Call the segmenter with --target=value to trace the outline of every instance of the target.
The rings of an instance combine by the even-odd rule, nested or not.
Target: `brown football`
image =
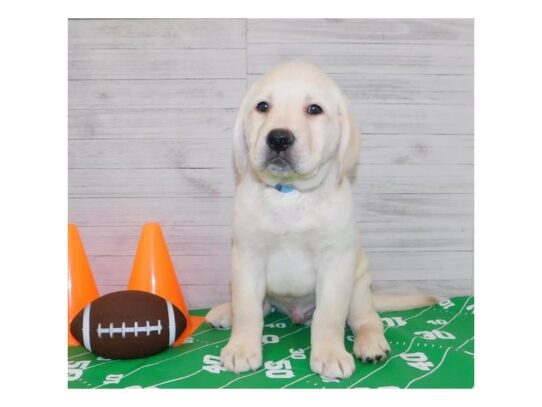
[[[177,307],[161,297],[147,292],[132,290],[111,293],[98,298],[89,304],[77,314],[70,324],[70,330],[73,336],[88,350],[99,356],[110,359],[125,359],[138,358],[153,355],[171,346],[186,328],[186,318]]]

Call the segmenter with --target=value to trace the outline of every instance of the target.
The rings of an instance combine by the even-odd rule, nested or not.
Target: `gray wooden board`
[[[129,79],[120,81],[102,80],[72,80],[69,84],[69,101],[80,108],[183,108],[233,108],[238,106],[246,88],[246,80],[242,79],[203,79],[199,80],[183,79],[164,80],[160,79]],[[338,77],[337,82],[345,89],[345,93],[354,106],[366,104],[396,104],[411,103],[415,104],[462,105],[472,106],[473,92],[464,89],[472,82],[471,77],[439,76],[388,75],[375,78],[370,75],[353,77]]]
[[[472,228],[460,224],[456,226],[450,225],[441,225],[435,226],[431,223],[406,222],[398,224],[370,223],[364,223],[360,225],[363,246],[372,251],[467,251],[472,250],[473,236]],[[192,255],[226,255],[230,253],[231,227],[224,225],[217,226],[211,225],[174,225],[164,226],[168,244],[173,254]],[[89,255],[126,255],[133,254],[139,237],[140,226],[97,226],[95,227],[85,227],[85,234],[89,236],[85,242],[85,246]],[[96,222],[100,221],[99,212],[96,216]]]
[[[68,113],[69,139],[127,139],[126,144],[131,144],[130,140],[135,138],[144,139],[169,138],[178,140],[187,138],[210,139],[221,137],[231,139],[231,132],[236,112],[234,108],[229,109],[217,108],[197,109],[191,108],[181,109],[177,108],[171,109],[149,108],[145,109],[72,109]]]
[[[123,80],[132,79],[178,79],[235,78],[246,79],[245,49],[152,49],[78,49],[70,51],[69,58],[69,79],[74,80],[102,79],[119,79]],[[215,60],[214,64],[209,64],[208,60]]]
[[[148,49],[170,49],[187,48],[192,49],[221,48],[246,48],[246,22],[242,19],[71,19],[68,25],[69,49],[91,48],[112,49],[125,48]]]
[[[246,85],[246,79],[203,79],[199,80],[183,79],[174,79],[170,80],[86,80],[70,81],[68,87],[69,102],[72,107],[78,109],[149,108],[153,109],[160,108],[233,108],[238,107],[244,93]]]
[[[471,295],[473,291],[472,279],[433,280],[396,280],[384,281],[380,280],[373,283],[373,288],[375,292],[401,294],[411,294],[423,292],[432,294],[438,297],[446,297],[462,295]],[[182,290],[186,301],[190,308],[206,308],[226,302],[230,301],[230,286],[225,284],[217,285],[210,284],[200,285],[188,285],[182,284]],[[126,289],[126,284],[120,285],[111,285],[97,286],[101,295],[112,292]]]
[[[180,252],[184,255],[203,254],[213,256],[229,254],[230,234],[233,205],[232,198],[186,198],[95,198],[69,199],[70,219],[90,234],[91,247],[87,248],[92,254],[124,255],[130,252],[131,246],[125,238],[130,237],[135,245],[140,224],[151,221],[162,223],[164,228],[171,228],[170,246],[175,248],[174,254]],[[390,250],[471,250],[473,237],[472,212],[464,212],[463,207],[472,207],[472,195],[453,194],[449,195],[387,194],[373,195],[359,194],[354,196],[358,208],[356,217],[359,223],[364,245],[368,248],[381,251]],[[123,238],[122,233],[128,234]]]
[[[205,108],[197,109],[192,106],[187,108],[145,108],[85,109],[75,108],[69,111],[68,121],[70,138],[147,138],[160,137],[164,138],[201,137],[231,136],[231,129],[236,113],[236,108]],[[389,134],[421,134],[432,135],[449,134],[472,135],[474,130],[474,118],[472,106],[459,105],[415,104],[365,104],[352,106],[355,117],[360,126],[362,133]],[[238,103],[242,100],[240,95]]]
[[[166,225],[221,225],[225,226],[230,225],[233,214],[233,199],[229,197],[203,197],[135,198],[69,198],[69,208],[72,219],[82,226],[140,225],[152,219]],[[353,196],[356,207],[356,221],[377,224],[382,223],[390,227],[394,225],[417,224],[438,227],[448,226],[452,229],[459,227],[472,229],[472,194],[361,194],[357,193]],[[97,221],[95,214],[99,214],[101,221]],[[469,210],[465,210],[469,205]]]
[[[411,134],[415,133],[426,134],[463,134],[472,135],[474,131],[474,111],[472,105],[409,104],[361,104],[352,106],[353,113],[360,126],[362,132],[396,134]]]
[[[473,72],[474,68],[473,19],[89,19],[68,21],[69,111],[69,221],[78,223],[102,293],[124,288],[142,223],[153,221],[161,222],[188,301],[191,307],[207,307],[229,298],[228,277],[234,186],[231,156],[231,128],[246,86],[273,64],[300,58],[318,64],[334,78],[349,98],[363,137],[363,151],[354,188],[358,222],[375,271],[376,287],[397,292],[424,290],[453,296],[472,293],[473,188]]]
[[[134,197],[233,196],[234,192],[234,180],[230,169],[219,168],[169,169],[112,168],[114,169],[70,169],[68,182],[70,197]],[[360,164],[358,168],[358,176],[353,187],[354,191],[368,194],[379,193],[472,193],[473,185],[473,165],[463,165],[378,165]]]
[[[231,152],[232,145],[230,133],[221,137],[213,138],[170,138],[120,139],[85,139],[69,141],[69,168],[190,168],[194,167],[215,168],[231,168],[232,157]],[[401,135],[371,134],[362,136],[362,148],[361,162],[365,164],[424,164],[431,165],[454,164],[473,164],[473,137],[466,135]]]
[[[467,251],[425,252],[421,251],[379,252],[370,251],[368,254],[374,277],[378,280],[395,280],[406,279],[431,280],[436,270],[441,272],[435,279],[442,279],[448,273],[454,273],[454,277],[458,279],[465,279],[473,277],[469,271],[472,266],[473,256],[472,252]],[[203,255],[193,256],[171,255],[180,282],[184,285],[230,284],[230,255],[207,256]],[[127,285],[132,267],[134,257],[130,255],[102,255],[98,256],[89,256],[89,261],[95,273],[99,277],[97,283],[103,286],[108,285]]]
[[[474,28],[473,19],[248,19],[247,24],[247,42],[260,44],[281,43],[297,43],[301,44],[322,43],[340,44],[357,43],[421,43],[425,44],[462,43],[469,45],[473,42]]]
[[[431,225],[409,222],[391,225],[369,223],[360,225],[362,230],[362,242],[365,248],[375,251],[432,251],[436,252],[451,251],[467,251],[472,250],[473,238],[473,230],[461,224],[454,227],[448,225],[444,226],[440,225],[436,227]],[[186,255],[227,255],[230,251],[231,227],[227,226],[171,226],[172,230],[170,246]],[[108,230],[104,227],[98,227],[89,234],[92,240],[88,244],[88,250],[89,254],[110,255],[124,255],[132,253],[137,242],[137,236],[121,236],[121,233],[136,233],[140,228],[134,227],[115,226],[115,232]],[[435,269],[435,278],[441,271]],[[133,243],[129,245],[128,240]]]
[[[439,43],[430,45],[426,44],[397,44],[393,43],[369,44],[334,44],[312,43],[308,44],[284,43],[274,44],[249,44],[247,50],[249,57],[248,73],[252,76],[254,74],[263,74],[271,66],[294,59],[305,61],[318,65],[326,72],[334,77],[341,74],[355,75],[368,74],[394,74],[403,75],[436,74],[448,76],[473,74],[473,46],[458,44]]]

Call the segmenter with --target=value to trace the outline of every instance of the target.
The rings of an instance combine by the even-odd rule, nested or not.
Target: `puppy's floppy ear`
[[[360,155],[361,139],[360,131],[351,111],[349,103],[345,96],[341,92],[339,100],[340,136],[338,151],[338,181],[340,182],[344,176],[351,178],[355,175],[356,165]]]
[[[251,86],[244,96],[235,120],[233,131],[233,155],[236,172],[238,180],[244,175],[248,165],[248,151],[249,147],[246,132],[246,121],[247,111],[249,107],[248,104],[249,96],[251,92],[252,86]]]

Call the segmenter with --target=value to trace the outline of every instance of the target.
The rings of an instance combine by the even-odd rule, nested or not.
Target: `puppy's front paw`
[[[369,363],[375,363],[381,361],[386,360],[390,352],[390,347],[383,334],[376,332],[369,331],[360,333],[355,339],[354,346],[354,354],[364,362]]]
[[[327,378],[349,378],[355,370],[354,357],[343,348],[329,348],[325,347],[320,349],[314,350],[311,353],[310,364],[312,371]]]
[[[262,347],[260,343],[254,343],[237,340],[230,340],[228,344],[222,349],[221,356],[221,360],[225,369],[237,373],[245,372],[249,370],[257,370],[262,364]]]
[[[226,329],[231,328],[232,322],[232,312],[230,303],[226,303],[213,307],[208,313],[205,318],[206,322],[214,327],[219,328]]]

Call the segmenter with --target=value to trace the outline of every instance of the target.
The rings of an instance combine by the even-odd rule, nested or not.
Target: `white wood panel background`
[[[446,296],[471,293],[473,277],[473,21],[462,19],[285,20],[205,19],[94,19],[69,21],[69,221],[78,225],[101,293],[125,289],[142,223],[153,221],[161,222],[189,307],[207,307],[228,299],[230,236],[234,186],[231,157],[231,129],[237,108],[247,85],[274,64],[300,58],[318,64],[333,77],[349,97],[363,134],[363,151],[354,188],[358,223],[375,272],[375,288],[391,292],[427,291]]]

